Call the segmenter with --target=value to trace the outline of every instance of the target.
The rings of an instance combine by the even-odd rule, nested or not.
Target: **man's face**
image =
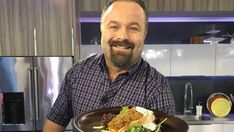
[[[117,1],[112,4],[103,15],[102,19],[101,28],[101,34],[102,32],[101,40],[101,44],[105,57],[105,58],[107,65],[122,68],[127,68],[132,65],[136,63],[142,52],[144,44],[144,40],[146,35],[146,28],[145,15],[143,9],[137,3],[129,1]]]

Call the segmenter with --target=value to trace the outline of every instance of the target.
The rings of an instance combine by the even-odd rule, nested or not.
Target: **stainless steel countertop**
[[[223,118],[221,118],[213,117],[212,115],[208,114],[203,114],[202,117],[198,117],[194,115],[190,115],[186,116],[182,115],[176,115],[176,117],[178,117],[182,119],[189,125],[204,125],[219,124],[234,124],[234,114],[230,114],[227,116]]]
[[[191,121],[187,121],[185,122],[189,125],[204,125],[219,124],[234,124],[234,119],[230,120],[226,119],[227,120],[205,120],[207,121],[201,120]]]

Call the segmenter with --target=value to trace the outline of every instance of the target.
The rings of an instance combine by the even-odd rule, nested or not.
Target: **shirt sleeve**
[[[72,117],[72,112],[71,101],[69,92],[69,88],[68,77],[67,74],[62,84],[62,86],[60,90],[59,94],[54,104],[49,110],[48,115],[47,113],[47,118],[55,123],[56,123],[64,127],[66,127],[70,121],[70,120]]]
[[[175,108],[174,99],[171,90],[169,86],[169,82],[168,81],[165,77],[161,76],[160,75],[158,79],[154,80],[156,79],[151,80],[151,85],[148,85],[152,91],[149,95],[150,95],[148,99],[148,107],[149,105],[150,109],[154,109],[160,111],[161,111],[168,114],[173,115],[175,114]]]

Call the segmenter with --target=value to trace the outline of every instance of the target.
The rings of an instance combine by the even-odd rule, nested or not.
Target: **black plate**
[[[97,126],[101,125],[100,121],[101,121],[103,115],[106,114],[110,113],[115,114],[119,114],[121,107],[113,107],[111,108],[99,109],[88,112],[74,118],[72,123],[73,127],[73,131],[78,132],[90,132],[94,131],[93,126]],[[154,111],[157,121],[155,122],[159,122],[163,120],[167,117],[168,119],[162,124],[161,131],[164,132],[185,132],[188,130],[188,126],[186,122],[183,120],[174,116],[169,115],[165,113],[157,111]]]

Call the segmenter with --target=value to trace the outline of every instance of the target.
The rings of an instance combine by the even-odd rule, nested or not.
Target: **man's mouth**
[[[131,46],[121,45],[112,45],[113,47],[121,49],[131,49],[132,47]]]
[[[120,42],[112,41],[111,43],[110,41],[110,46],[118,49],[122,49],[127,50],[135,48],[134,47],[134,45],[129,42],[123,41],[125,42]]]

